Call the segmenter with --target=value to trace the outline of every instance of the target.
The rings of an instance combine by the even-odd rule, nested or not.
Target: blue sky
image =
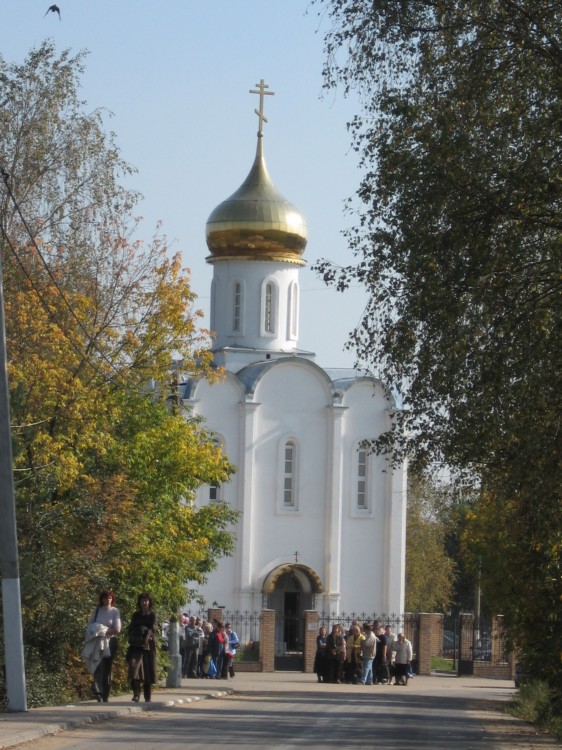
[[[276,95],[265,98],[264,152],[270,174],[279,191],[304,214],[308,225],[307,268],[301,271],[300,347],[317,353],[317,363],[329,367],[353,366],[353,354],[342,349],[350,331],[358,323],[366,298],[359,288],[340,294],[327,288],[309,267],[322,256],[344,265],[352,260],[341,230],[354,220],[343,212],[345,199],[353,194],[361,178],[346,126],[358,107],[356,102],[322,91],[323,35],[328,27],[308,0],[151,0],[59,0],[61,22],[55,13],[44,14],[51,3],[37,0],[2,0],[2,54],[8,62],[22,62],[31,48],[50,37],[59,49],[88,50],[82,92],[88,111],[100,107],[108,110],[107,127],[115,132],[123,157],[139,170],[129,184],[145,196],[138,211],[144,218],[140,236],[150,239],[159,220],[173,251],[180,251],[192,274],[192,285],[202,309],[208,311],[212,267],[206,264],[205,223],[213,208],[237,189],[250,169],[255,154],[258,98],[248,93],[263,78]]]

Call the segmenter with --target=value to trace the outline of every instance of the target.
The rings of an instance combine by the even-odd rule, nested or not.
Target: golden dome
[[[240,188],[211,212],[206,225],[206,241],[211,254],[207,259],[210,263],[230,259],[259,260],[279,260],[300,265],[306,264],[301,258],[307,242],[307,229],[305,220],[301,213],[278,192],[269,176],[263,155],[262,136],[260,131],[254,164]]]

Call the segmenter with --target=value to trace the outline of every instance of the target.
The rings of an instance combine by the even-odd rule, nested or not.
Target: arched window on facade
[[[288,326],[287,335],[288,339],[296,340],[298,337],[298,315],[299,293],[299,288],[297,282],[292,282],[289,287],[288,292]]]
[[[239,282],[234,282],[232,289],[232,331],[238,333],[242,331],[242,321],[243,299],[242,284]]]
[[[223,494],[223,490],[222,485],[218,483],[214,483],[209,485],[209,503],[219,503],[224,501]],[[214,438],[213,442],[216,447],[223,447],[224,445],[223,441],[218,438]]]
[[[277,291],[276,286],[271,280],[267,280],[263,286],[262,301],[262,329],[264,334],[274,334],[276,331],[276,295]]]
[[[357,453],[356,489],[356,506],[358,510],[369,510],[368,487],[368,469],[369,465],[368,461],[369,455],[367,450],[363,447],[359,447]]]
[[[296,444],[293,440],[289,440],[284,444],[283,461],[283,508],[296,508]]]
[[[210,484],[209,487],[209,501],[213,503],[222,502],[221,491],[221,484]]]
[[[211,299],[210,320],[210,324],[211,330],[216,330],[216,281],[213,279],[211,283]]]

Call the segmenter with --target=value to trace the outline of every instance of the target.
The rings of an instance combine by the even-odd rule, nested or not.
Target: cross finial
[[[268,122],[267,117],[263,114],[264,96],[269,95],[274,95],[275,92],[265,90],[269,88],[262,78],[258,84],[256,84],[257,89],[250,89],[248,93],[257,94],[260,96],[259,111],[256,107],[255,112],[258,115],[259,121],[258,137],[262,137],[263,133],[263,122]]]
[[[298,556],[299,554],[297,550],[294,554],[295,558],[295,562],[298,563]]]

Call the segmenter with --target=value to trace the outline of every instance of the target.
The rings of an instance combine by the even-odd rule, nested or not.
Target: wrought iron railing
[[[455,660],[470,661],[485,665],[495,665],[507,662],[508,656],[505,629],[502,616],[493,617],[483,616],[477,618],[470,614],[461,615],[445,615],[442,624],[442,644],[439,656]]]
[[[354,621],[360,624],[368,623],[372,625],[377,621],[381,623],[383,627],[390,625],[393,633],[396,635],[402,631],[412,644],[414,655],[414,659],[418,651],[418,618],[417,614],[406,613],[400,614],[393,613],[361,612],[344,612],[340,613],[330,612],[319,612],[319,627],[323,625],[330,631],[334,624],[341,624],[344,630],[348,630]]]

